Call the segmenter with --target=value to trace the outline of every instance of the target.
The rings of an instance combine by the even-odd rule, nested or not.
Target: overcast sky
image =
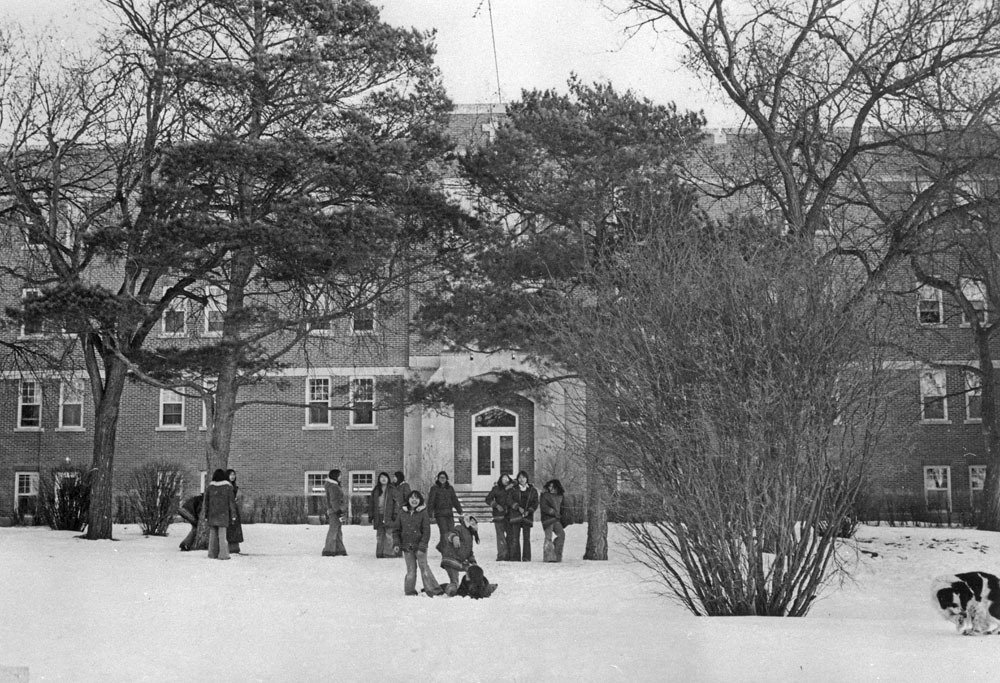
[[[635,18],[615,17],[600,0],[491,0],[501,92],[504,100],[517,99],[522,89],[541,88],[563,89],[571,72],[577,72],[585,81],[608,80],[621,90],[630,89],[661,104],[674,100],[680,109],[705,110],[710,126],[730,125],[736,118],[717,102],[679,65],[679,51],[668,33],[658,35],[648,28],[629,38],[626,31]],[[487,0],[373,0],[382,10],[383,19],[390,24],[437,30],[438,62],[450,97],[457,103],[497,102],[497,85]],[[0,16],[7,20],[56,24],[57,30],[78,37],[87,35],[85,23],[72,14],[74,6],[86,8],[99,0],[0,0]]]

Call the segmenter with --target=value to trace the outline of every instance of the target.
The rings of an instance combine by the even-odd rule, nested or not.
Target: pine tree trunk
[[[605,475],[597,454],[593,453],[592,449],[588,448],[586,463],[587,493],[587,539],[583,560],[608,560],[608,528],[607,495],[608,489]]]
[[[87,532],[84,537],[91,540],[111,539],[114,509],[113,486],[113,471],[119,410],[127,375],[127,369],[124,363],[116,358],[105,358],[105,376],[100,397],[95,399],[95,413],[93,457],[90,475],[90,501]]]

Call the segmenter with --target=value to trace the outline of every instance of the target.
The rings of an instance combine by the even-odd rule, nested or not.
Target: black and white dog
[[[981,633],[985,634],[1000,633],[1000,578],[993,574],[982,572],[968,572],[937,577],[932,583],[932,599],[935,607],[939,609],[944,617],[955,624],[960,634],[967,635]]]

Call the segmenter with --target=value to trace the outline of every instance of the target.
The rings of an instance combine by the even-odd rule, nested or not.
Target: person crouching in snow
[[[420,572],[424,591],[430,596],[442,595],[443,591],[433,574],[427,562],[427,554],[431,533],[431,525],[422,494],[414,489],[410,494],[399,515],[391,523],[391,528],[398,528],[400,533],[401,547],[406,567],[406,573],[404,581],[404,595],[419,595],[415,588],[417,568]]]
[[[190,551],[193,547],[196,539],[198,524],[198,520],[203,502],[203,494],[195,494],[186,499],[182,505],[178,508],[178,514],[191,525],[191,529],[185,538],[180,544],[180,550],[185,551]]]
[[[448,595],[455,595],[459,587],[461,573],[467,571],[470,566],[477,564],[474,554],[473,540],[477,545],[480,541],[478,531],[478,524],[476,518],[463,516],[446,536],[443,545],[441,567],[445,569],[449,578],[449,583],[445,590]]]
[[[206,515],[206,522],[208,526],[208,558],[226,560],[230,559],[229,548],[227,538],[227,527],[237,519],[237,514],[235,496],[232,485],[225,470],[217,469],[213,474],[211,483],[206,489],[205,497]]]

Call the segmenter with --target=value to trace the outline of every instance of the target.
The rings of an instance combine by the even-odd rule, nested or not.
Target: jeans
[[[424,590],[430,595],[438,595],[443,591],[433,574],[427,562],[427,552],[423,550],[408,550],[403,552],[406,568],[406,573],[404,581],[404,595],[418,595],[415,587],[417,571],[419,567]]]
[[[530,540],[531,526],[517,524],[519,525],[511,525],[510,535],[508,539],[509,551],[509,559],[512,561],[531,561],[531,549]]]
[[[440,534],[439,542],[436,548],[440,553],[444,543],[446,535],[451,532],[455,525],[454,518],[452,514],[434,517],[438,526]]]
[[[339,517],[333,514],[329,514],[329,526],[323,551],[323,556],[346,556],[347,553],[343,543],[343,538],[341,524]]]
[[[497,561],[504,561],[508,560],[508,536],[510,533],[510,524],[505,520],[494,523],[496,533],[497,553]]]
[[[543,528],[546,542],[553,542],[556,557],[553,561],[558,562],[562,561],[563,550],[565,542],[565,532],[561,523],[557,520],[550,525]],[[553,534],[555,537],[553,541]]]
[[[210,526],[208,532],[208,558],[213,559],[230,560],[229,547],[227,540],[227,526]]]

